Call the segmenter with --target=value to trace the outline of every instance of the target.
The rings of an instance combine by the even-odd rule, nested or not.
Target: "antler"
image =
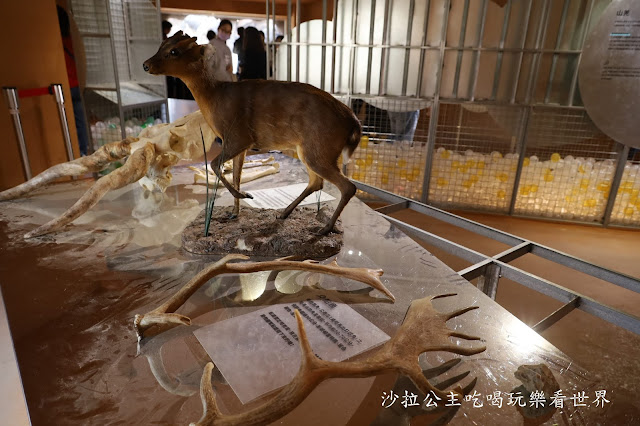
[[[159,333],[177,325],[191,325],[191,320],[187,317],[174,312],[183,305],[190,296],[214,276],[229,273],[250,273],[262,271],[301,270],[340,276],[367,284],[383,293],[392,300],[396,299],[382,283],[379,278],[384,271],[365,268],[348,268],[339,266],[336,260],[327,265],[321,264],[315,261],[309,260],[301,262],[283,259],[273,261],[259,262],[229,263],[234,260],[243,260],[250,259],[245,255],[233,254],[225,257],[199,273],[167,301],[157,308],[143,315],[137,314],[134,321],[134,325],[139,338],[142,339],[150,328],[155,327]]]
[[[446,393],[430,384],[419,365],[418,358],[421,353],[432,351],[444,351],[465,355],[477,354],[484,351],[487,347],[464,348],[452,343],[449,337],[456,337],[468,340],[479,340],[481,338],[451,331],[445,324],[448,320],[478,307],[471,307],[445,314],[437,312],[433,307],[431,301],[437,298],[454,296],[454,293],[416,300],[411,304],[404,322],[394,337],[384,344],[379,351],[362,360],[346,362],[332,362],[321,360],[315,356],[308,340],[301,315],[295,310],[299,333],[299,338],[302,355],[300,368],[293,380],[268,402],[244,413],[229,415],[222,414],[217,407],[211,381],[211,374],[214,367],[213,363],[208,363],[204,370],[201,382],[201,397],[203,405],[203,415],[200,420],[192,425],[199,426],[242,425],[260,425],[267,424],[290,412],[304,400],[318,384],[327,379],[339,377],[365,377],[390,372],[395,372],[409,377],[419,390],[425,394],[432,392],[444,401],[447,397]],[[460,398],[464,396],[464,391],[459,385],[453,392]]]
[[[110,189],[117,189],[142,178],[147,172],[152,162],[155,158],[154,144],[148,143],[142,149],[136,150],[122,167],[101,178],[71,207],[59,217],[49,222],[26,234],[24,238],[30,238],[46,234],[59,229],[65,225],[71,222],[84,213],[98,202]]]

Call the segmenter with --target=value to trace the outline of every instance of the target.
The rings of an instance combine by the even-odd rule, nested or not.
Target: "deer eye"
[[[173,56],[177,56],[179,52],[175,49],[172,49],[170,52],[171,55]]]

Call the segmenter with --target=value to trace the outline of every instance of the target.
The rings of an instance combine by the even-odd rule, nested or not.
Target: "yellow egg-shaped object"
[[[483,170],[485,167],[485,162],[483,161],[478,161],[476,167],[478,168],[476,169]]]
[[[436,182],[439,187],[440,185],[440,187],[448,185],[448,181],[446,179],[442,178],[438,178]]]
[[[483,176],[484,174],[484,170],[479,169],[477,172],[478,177],[479,176]]]
[[[587,189],[590,183],[590,180],[588,179],[581,179],[580,184],[580,188],[583,189]]]
[[[402,168],[406,167],[407,163],[406,160],[402,159],[399,159],[397,162],[397,166],[401,168]]]
[[[506,196],[506,191],[501,189],[502,190],[498,190],[497,195],[498,199],[504,199]]]
[[[596,187],[597,190],[600,191],[608,191],[610,188],[610,183],[608,182],[599,182]]]
[[[411,171],[414,175],[419,176],[420,174],[420,168],[418,167],[413,167]]]
[[[361,173],[357,171],[352,174],[352,179],[360,181],[362,176]]]
[[[522,195],[526,196],[530,194],[531,190],[531,185],[524,185],[520,187],[519,192]]]
[[[411,171],[407,173],[407,177],[406,177],[408,181],[415,181],[417,176],[412,172]]]
[[[535,193],[537,192],[539,188],[538,185],[534,184],[533,183],[530,187],[530,191],[531,193]]]
[[[448,150],[445,150],[441,152],[441,158],[446,159],[450,158],[452,153]]]
[[[470,181],[473,183],[479,182],[478,181],[479,179],[477,175],[473,175],[470,177]]]
[[[374,159],[372,154],[367,154],[365,160],[365,164],[369,166],[373,163]]]
[[[369,142],[369,138],[367,135],[363,135],[365,136],[362,136],[360,142],[359,147],[366,149],[368,146]]]
[[[543,178],[545,182],[551,182],[555,179],[554,178],[553,174],[549,172],[550,173],[545,173],[544,177]]]
[[[588,207],[595,207],[597,204],[597,200],[593,199],[588,199],[583,202],[583,206]]]
[[[465,162],[465,166],[469,168],[473,168],[476,167],[477,163],[475,160],[468,160]]]
[[[632,207],[626,207],[624,210],[624,214],[625,216],[629,216],[633,215],[634,212],[634,208]]]
[[[553,162],[559,162],[561,159],[561,155],[558,153],[553,153],[550,158],[550,161]]]
[[[570,195],[565,197],[565,200],[570,203],[574,203],[577,199],[577,197]]]
[[[578,168],[578,172],[582,174],[584,174],[586,171],[584,166],[582,165],[581,164]]]
[[[458,161],[454,160],[453,162],[452,160],[451,167],[452,169],[456,169],[460,167],[461,165],[462,164]]]
[[[383,174],[382,172],[381,180],[382,184],[386,184],[385,185],[389,183],[389,173],[385,172]]]
[[[406,179],[407,177],[407,171],[405,169],[401,169],[403,170],[400,170],[399,175],[401,179]]]
[[[496,175],[496,178],[502,182],[506,182],[508,179],[508,175],[505,173],[500,173]]]
[[[463,187],[469,189],[473,184],[474,183],[470,180],[464,180],[462,184]]]
[[[361,168],[364,168],[366,163],[365,164],[365,160],[361,158],[360,158],[356,160],[356,165]]]
[[[523,167],[525,167],[529,166],[530,162],[530,161],[529,157],[525,157],[523,161]]]

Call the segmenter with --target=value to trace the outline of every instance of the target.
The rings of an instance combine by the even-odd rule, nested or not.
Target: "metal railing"
[[[640,318],[601,303],[593,299],[509,264],[512,261],[526,254],[532,254],[637,293],[640,293],[640,280],[561,252],[534,242],[427,205],[356,181],[357,188],[391,204],[375,210],[391,223],[409,235],[472,263],[472,265],[457,272],[468,281],[479,277],[478,287],[494,301],[500,277],[504,277],[562,302],[564,305],[532,327],[535,331],[540,332],[549,327],[576,308],[640,335]],[[507,250],[492,256],[486,255],[391,217],[389,213],[409,209],[510,246]]]

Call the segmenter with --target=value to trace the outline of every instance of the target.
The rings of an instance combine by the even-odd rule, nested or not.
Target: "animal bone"
[[[262,170],[252,170],[245,172],[241,175],[241,183],[246,183],[270,175],[275,174],[279,172],[279,163],[275,163]],[[220,182],[216,183],[214,174],[199,167],[189,166],[190,169],[196,172],[194,175],[194,185],[200,181],[209,182],[209,186],[215,186],[219,187],[223,185]],[[251,168],[263,167],[265,166],[259,165],[252,165]],[[229,173],[224,175],[228,178],[231,177]]]
[[[18,186],[0,193],[0,201],[15,199],[46,185],[59,178],[70,176],[79,176],[105,169],[110,163],[130,156],[124,166],[99,179],[75,204],[58,218],[26,234],[25,239],[54,232],[79,217],[100,200],[109,190],[120,188],[137,180],[146,189],[164,191],[171,181],[171,174],[168,169],[179,161],[197,158],[202,155],[204,138],[204,149],[208,151],[214,141],[215,136],[199,110],[171,123],[161,124],[144,129],[137,138],[127,138],[121,141],[106,144],[91,155],[53,166],[30,180]]]
[[[234,260],[244,260],[249,259],[246,255],[233,254],[225,257],[200,272],[167,301],[157,308],[145,314],[135,316],[134,326],[140,341],[148,330],[153,327],[159,332],[165,331],[178,325],[191,325],[191,319],[175,312],[195,291],[215,276],[228,273],[250,273],[262,271],[301,270],[340,276],[362,282],[380,291],[392,300],[396,299],[378,278],[383,274],[383,270],[376,270],[365,268],[352,268],[340,267],[335,259],[330,265],[320,264],[316,261],[308,260],[300,262],[290,260],[286,258],[273,261],[259,262],[229,263]]]
[[[360,123],[351,109],[327,93],[308,84],[267,80],[247,80],[239,82],[218,82],[213,74],[214,49],[210,44],[199,46],[195,40],[179,31],[175,35],[163,41],[155,55],[144,62],[144,70],[152,74],[169,75],[182,79],[190,90],[214,133],[223,140],[222,153],[211,162],[213,170],[223,184],[236,199],[234,203],[234,214],[238,214],[240,198],[251,198],[250,194],[239,191],[244,156],[249,149],[276,150],[295,149],[301,161],[307,166],[310,181],[304,191],[281,213],[280,218],[285,219],[310,194],[321,189],[325,179],[333,183],[341,191],[341,197],[334,213],[319,234],[326,234],[332,231],[337,220],[346,205],[356,192],[356,186],[343,175],[338,164],[340,156],[346,161],[359,144],[362,132]],[[233,185],[229,183],[220,170],[220,166],[229,159],[234,160]]]
[[[413,301],[404,320],[396,334],[377,351],[364,359],[355,361],[333,362],[321,360],[316,357],[309,343],[301,315],[295,309],[301,353],[301,364],[298,372],[294,379],[269,401],[251,410],[238,414],[223,414],[218,410],[211,382],[211,374],[214,367],[213,363],[207,363],[203,373],[201,383],[201,398],[203,406],[203,414],[199,421],[190,425],[199,426],[240,425],[262,425],[271,423],[294,409],[323,381],[330,378],[345,377],[361,378],[391,372],[395,372],[409,377],[419,390],[425,395],[432,392],[444,401],[449,395],[437,387],[432,386],[421,369],[418,359],[422,353],[432,351],[445,351],[462,355],[473,355],[484,351],[487,347],[464,348],[451,342],[450,336],[468,340],[480,340],[480,338],[453,331],[446,326],[446,321],[478,307],[469,307],[445,314],[437,312],[433,307],[432,300],[439,298],[454,296],[456,294],[445,294]],[[461,400],[465,391],[458,385],[452,392]]]

